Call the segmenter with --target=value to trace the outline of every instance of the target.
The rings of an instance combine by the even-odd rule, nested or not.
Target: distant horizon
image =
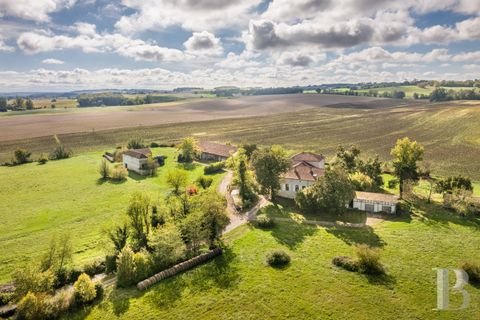
[[[66,0],[0,0],[0,92],[63,92],[94,88],[138,88],[165,89],[184,86],[216,87],[222,85],[234,85],[242,87],[280,87],[303,86],[313,83],[355,83],[372,81],[386,82],[425,78],[460,80],[476,78],[480,72],[480,1],[462,0],[429,1],[327,0],[243,0],[221,1],[217,0],[183,1],[160,0],[156,1]]]

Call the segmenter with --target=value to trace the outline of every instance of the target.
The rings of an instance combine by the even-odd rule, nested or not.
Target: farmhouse
[[[164,159],[161,155],[152,159],[152,153],[150,149],[147,148],[143,149],[134,149],[125,151],[122,156],[122,160],[124,167],[130,171],[136,172],[141,175],[148,175],[151,171],[151,165],[157,166],[159,165],[163,165]]]
[[[353,208],[363,211],[371,212],[375,213],[378,212],[382,212],[392,214],[396,214],[396,207],[400,197],[393,195],[379,193],[361,192],[357,191],[354,199],[352,205]]]
[[[223,161],[229,158],[233,154],[237,151],[237,147],[228,145],[215,143],[206,141],[199,141],[198,145],[200,153],[200,160],[213,161]]]
[[[290,168],[283,176],[281,180],[281,187],[278,193],[279,196],[286,198],[294,199],[297,193],[298,192],[313,184],[318,178],[324,175],[325,171],[325,158],[321,155],[308,152],[302,152],[291,157],[291,161],[292,163]]]

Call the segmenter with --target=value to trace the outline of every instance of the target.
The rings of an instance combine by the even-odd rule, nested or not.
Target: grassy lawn
[[[165,167],[159,167],[157,177],[141,177],[133,174],[123,183],[102,182],[99,178],[98,169],[102,152],[86,153],[69,159],[58,161],[49,161],[45,166],[34,163],[13,167],[0,167],[0,240],[0,283],[8,281],[13,270],[41,254],[48,246],[52,233],[68,232],[72,235],[74,254],[74,264],[80,265],[99,256],[104,256],[105,240],[104,230],[115,223],[122,222],[125,217],[125,213],[131,194],[137,191],[149,192],[153,200],[160,200],[169,192],[165,177],[168,171],[176,167],[185,167],[176,163],[175,148],[158,148],[153,150],[154,154],[162,154],[167,156]],[[186,167],[191,182],[204,173],[201,165],[195,164]],[[223,174],[213,175],[215,188]]]
[[[103,302],[67,318],[80,319],[309,319],[465,319],[474,319],[480,313],[480,289],[468,285],[466,289],[472,300],[468,309],[461,311],[434,311],[436,304],[436,274],[432,267],[454,268],[465,259],[478,258],[479,229],[480,223],[451,217],[439,208],[419,206],[415,217],[386,221],[365,229],[327,228],[291,223],[278,223],[273,230],[262,230],[243,225],[225,237],[229,247],[224,255],[200,267],[160,283],[145,292],[140,292],[135,289],[123,290],[108,290]],[[381,278],[369,277],[335,268],[331,263],[332,258],[339,255],[354,256],[354,244],[365,243],[381,249],[382,260],[387,270],[387,276]],[[290,253],[292,260],[289,267],[282,269],[274,269],[265,265],[265,253],[273,249],[282,249]],[[460,294],[450,296],[451,308],[459,307]],[[449,279],[453,285],[454,277],[452,272]]]

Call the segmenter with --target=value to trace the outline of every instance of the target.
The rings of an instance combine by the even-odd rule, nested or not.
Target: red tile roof
[[[197,144],[201,152],[224,157],[229,158],[232,153],[236,152],[237,148],[238,147],[228,145],[215,143],[206,141],[201,141]]]
[[[296,154],[290,158],[295,162],[298,161],[317,162],[324,160],[324,156],[322,155],[309,152],[303,152]]]
[[[131,149],[124,152],[122,153],[125,155],[138,159],[147,158],[152,155],[152,153],[150,149],[146,148],[142,149]]]
[[[321,169],[314,166],[305,161],[301,161],[294,164],[292,166],[284,175],[283,177],[287,179],[292,179],[310,181],[316,181],[320,177],[324,175],[325,171],[324,169]]]

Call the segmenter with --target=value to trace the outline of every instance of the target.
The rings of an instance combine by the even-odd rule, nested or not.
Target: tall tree
[[[108,232],[108,236],[112,242],[114,246],[115,252],[118,253],[126,246],[128,238],[129,233],[128,232],[128,226],[125,222],[125,224],[118,226],[114,227],[113,229]]]
[[[13,105],[16,110],[22,110],[24,107],[24,103],[25,105],[24,99],[21,97],[16,97]]]
[[[131,226],[133,230],[132,236],[136,243],[135,244],[137,248],[146,247],[147,243],[147,238],[150,231],[150,225],[151,221],[150,214],[150,207],[151,201],[149,196],[145,194],[140,192],[136,192],[132,196],[127,212],[128,217],[130,218]]]
[[[4,97],[0,97],[0,112],[7,112],[8,103],[6,98]]]
[[[353,186],[346,171],[339,167],[332,167],[334,168],[327,169],[324,176],[320,177],[313,185],[297,195],[296,202],[301,209],[311,213],[317,213],[321,211],[333,212],[339,215],[343,214],[346,210],[346,206],[355,196]]]
[[[187,181],[188,176],[186,170],[175,169],[174,170],[170,170],[167,175],[167,181],[168,185],[172,188],[175,195],[179,195],[181,191],[182,190],[186,187]]]
[[[184,162],[192,162],[195,157],[198,151],[197,142],[195,138],[191,137],[186,137],[188,138],[183,139],[178,148],[181,158]]]
[[[360,163],[359,157],[360,153],[360,149],[353,145],[348,149],[346,149],[340,145],[337,149],[335,164],[340,166],[349,173],[354,173],[357,169]]]
[[[408,137],[401,139],[397,140],[396,144],[392,150],[391,149],[391,154],[394,158],[393,162],[394,172],[397,177],[399,181],[400,197],[402,197],[404,189],[404,184],[407,180],[411,180],[415,181],[419,178],[417,162],[423,160],[424,151],[424,147],[415,141],[411,141]]]
[[[226,213],[226,206],[225,199],[216,192],[209,192],[203,195],[201,202],[200,211],[203,212],[204,217],[203,220],[203,224],[207,233],[207,238],[211,247],[214,245],[215,241],[219,239],[220,236],[230,221],[229,217]]]
[[[283,173],[287,172],[290,166],[290,162],[284,149],[279,146],[273,146],[270,148],[265,148],[255,151],[252,156],[252,161],[257,181],[260,185],[263,193],[270,196],[273,201],[277,191],[280,187],[280,178]]]
[[[369,158],[366,162],[362,162],[359,171],[372,179],[375,188],[377,189],[383,186],[382,169],[382,163],[379,159],[377,155],[375,158]]]
[[[33,110],[34,108],[34,104],[32,100],[30,99],[32,98],[27,98],[25,102],[25,106],[27,110]]]

